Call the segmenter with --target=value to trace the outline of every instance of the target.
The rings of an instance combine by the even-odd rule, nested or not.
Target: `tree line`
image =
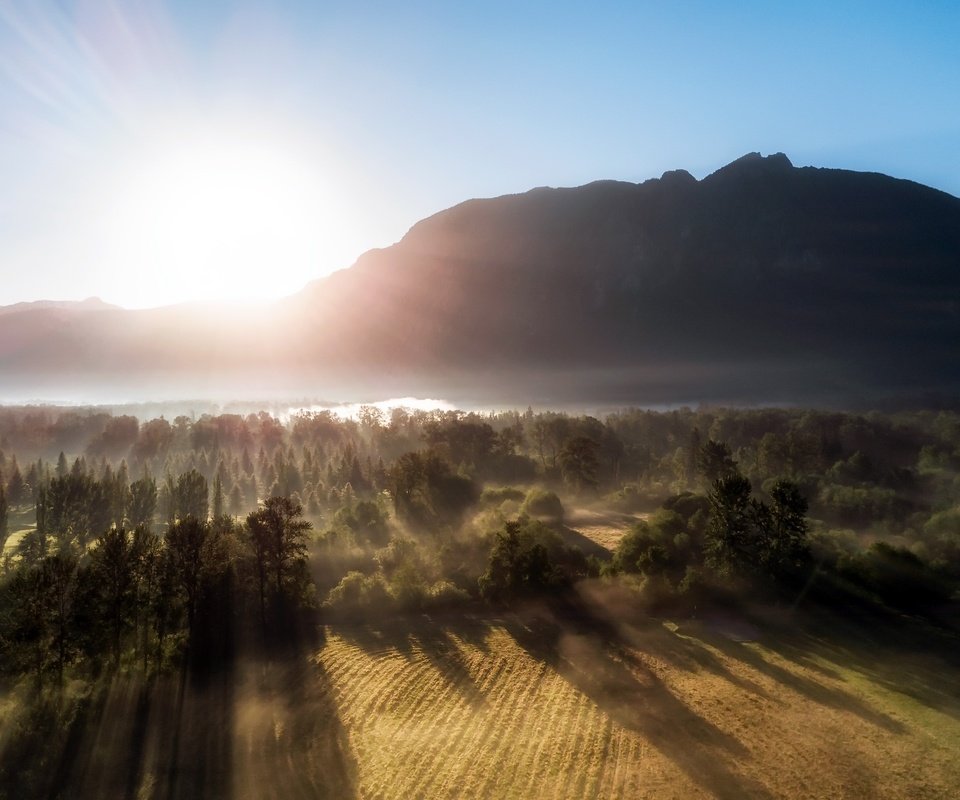
[[[708,595],[718,585],[795,593],[814,570],[893,606],[921,611],[949,601],[960,581],[960,421],[952,414],[853,415],[783,410],[623,411],[601,420],[555,413],[382,412],[368,407],[354,420],[326,413],[298,414],[283,422],[267,414],[148,420],[64,411],[0,410],[0,540],[5,541],[1,643],[11,669],[31,672],[39,683],[72,670],[140,663],[146,670],[186,661],[199,664],[227,658],[235,635],[281,638],[295,630],[305,610],[319,606],[333,618],[373,608],[416,610],[467,602],[508,602],[531,593],[562,592],[582,577],[636,576],[646,595],[674,602]],[[574,547],[562,515],[566,501],[646,514],[608,555]],[[69,440],[75,451],[48,454]]]
[[[95,539],[71,525],[49,527],[19,550],[0,587],[0,662],[8,674],[31,674],[39,691],[48,680],[61,687],[68,668],[78,674],[97,675],[104,667],[139,666],[146,672],[185,663],[192,668],[206,668],[228,662],[236,635],[254,636],[258,646],[268,646],[296,633],[300,615],[316,604],[306,566],[310,523],[303,518],[301,507],[287,497],[270,497],[241,521],[224,515],[209,518],[186,506],[160,534],[142,522],[132,528],[112,523]],[[67,504],[67,516],[74,521],[82,517]]]

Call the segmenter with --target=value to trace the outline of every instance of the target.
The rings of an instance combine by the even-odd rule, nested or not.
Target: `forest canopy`
[[[263,647],[308,628],[317,613],[340,619],[478,603],[508,604],[532,594],[562,595],[582,579],[630,580],[651,607],[695,605],[725,592],[759,591],[767,597],[795,596],[816,572],[823,587],[912,613],[941,614],[956,598],[960,577],[960,417],[953,413],[850,414],[795,410],[625,410],[602,419],[551,412],[474,413],[363,409],[354,420],[326,412],[297,414],[283,421],[265,412],[148,419],[89,410],[25,407],[0,409],[0,537],[4,543],[0,637],[6,671],[32,675],[39,688],[67,672],[134,665],[163,670],[179,663],[215,663],[231,652],[223,631],[242,628]],[[610,508],[634,521],[614,547],[599,546],[568,526],[570,508]]]

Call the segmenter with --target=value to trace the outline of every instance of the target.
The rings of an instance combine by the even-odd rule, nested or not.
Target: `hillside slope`
[[[700,181],[680,170],[639,184],[603,181],[572,189],[536,189],[523,194],[463,203],[418,223],[393,247],[367,252],[350,268],[316,281],[294,296],[260,312],[182,307],[136,312],[39,309],[0,316],[0,394],[16,384],[101,379],[142,386],[182,384],[194,394],[260,384],[280,390],[375,398],[393,394],[435,394],[484,402],[810,402],[840,405],[951,403],[960,389],[960,370],[955,359],[960,331],[960,198],[885,175],[792,166],[786,156],[749,154]]]

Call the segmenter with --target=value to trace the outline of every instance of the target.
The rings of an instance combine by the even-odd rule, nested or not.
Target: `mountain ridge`
[[[875,173],[793,166],[787,155],[749,153],[699,180],[679,169],[642,182],[606,181],[466,201],[417,222],[397,244],[363,253],[352,266],[319,279],[267,309],[191,313],[173,308],[124,313],[123,334],[106,318],[67,314],[70,331],[19,332],[20,349],[4,345],[13,317],[0,315],[0,395],[19,375],[100,374],[88,353],[108,350],[114,363],[138,375],[161,373],[195,395],[196,376],[212,387],[220,373],[226,385],[242,374],[266,375],[293,393],[342,391],[345,398],[408,395],[498,397],[506,404],[535,398],[652,403],[705,400],[745,403],[886,404],[931,397],[950,405],[960,393],[960,375],[952,357],[960,340],[960,215],[960,200],[936,189]]]
[[[119,306],[107,303],[97,297],[89,297],[80,301],[60,301],[43,299],[34,301],[26,301],[0,306],[0,314],[19,313],[27,311],[54,310],[61,310],[81,312],[112,310],[126,310]]]

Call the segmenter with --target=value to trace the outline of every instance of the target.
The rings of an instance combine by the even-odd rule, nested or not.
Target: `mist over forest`
[[[609,182],[470,201],[420,222],[399,242],[272,304],[242,307],[191,305],[132,311],[98,301],[25,303],[0,309],[0,560],[0,798],[620,797],[660,795],[735,797],[849,796],[947,797],[960,781],[953,745],[960,733],[960,628],[960,375],[956,364],[960,201],[939,191],[880,175],[794,167],[785,156],[747,155],[700,181],[680,170],[640,184]]]
[[[0,0],[0,800],[957,800],[960,773],[960,3],[518,3]]]
[[[470,742],[494,725],[513,744],[518,781],[528,781],[545,762],[574,774],[582,770],[569,737],[588,736],[591,758],[611,758],[596,736],[614,736],[622,766],[632,763],[631,749],[651,740],[673,783],[695,792],[755,793],[805,775],[811,741],[794,737],[798,758],[745,770],[708,739],[731,719],[702,716],[663,683],[687,672],[711,692],[715,680],[759,704],[750,729],[761,736],[795,712],[833,730],[872,736],[857,761],[879,771],[904,769],[921,747],[932,768],[898,780],[909,792],[923,784],[945,797],[956,765],[948,744],[960,699],[940,678],[955,671],[960,581],[960,417],[954,412],[855,413],[784,409],[622,410],[600,418],[547,411],[464,412],[363,406],[353,418],[326,411],[179,414],[171,419],[51,405],[0,408],[0,671],[5,709],[0,750],[0,796],[303,797],[417,793],[443,794],[462,756],[477,766],[469,779],[483,779],[500,755]],[[565,716],[545,730],[510,715],[515,691],[543,693],[539,702]],[[582,794],[630,792],[629,771],[591,772]],[[407,768],[423,747],[435,748],[427,776]],[[841,778],[843,763],[822,769],[817,793]],[[933,709],[938,716],[932,741],[914,725]],[[454,714],[461,734],[450,735],[438,720]],[[380,740],[398,719],[410,734]]]

